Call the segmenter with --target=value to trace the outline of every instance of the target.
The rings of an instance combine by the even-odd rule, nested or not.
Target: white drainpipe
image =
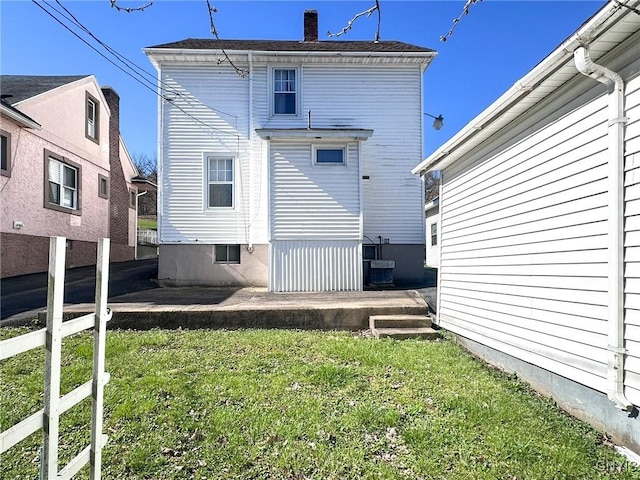
[[[624,83],[620,75],[592,61],[586,47],[580,47],[574,51],[574,61],[579,72],[613,88],[609,93],[608,150],[609,154],[608,167],[608,190],[609,208],[608,212],[609,230],[609,265],[608,348],[610,352],[608,364],[608,376],[610,383],[608,395],[618,408],[631,412],[635,408],[624,395],[624,365],[626,350],[624,346],[624,201],[624,128],[627,120],[624,116]]]

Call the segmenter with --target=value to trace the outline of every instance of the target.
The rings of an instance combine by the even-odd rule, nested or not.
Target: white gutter
[[[608,139],[608,178],[609,268],[608,347],[610,352],[608,364],[608,378],[611,383],[608,392],[609,399],[623,410],[632,411],[634,407],[624,394],[624,365],[626,350],[624,346],[624,146],[624,131],[627,120],[624,116],[624,83],[620,75],[592,61],[586,47],[579,47],[574,53],[575,65],[579,72],[612,88],[609,92]]]
[[[4,105],[0,105],[0,113],[14,120],[19,123],[25,127],[40,130],[42,129],[41,125],[36,122],[25,115],[22,115],[13,109],[8,107]]]
[[[574,51],[582,45],[590,44],[601,32],[619,20],[619,18],[629,14],[630,10],[621,6],[615,1],[611,1],[600,10],[588,21],[524,77],[518,81],[506,92],[442,146],[418,165],[412,169],[412,173],[421,175],[432,170],[442,170],[454,162],[459,158],[458,151],[463,145],[468,146],[467,151],[481,143],[485,139],[477,136],[485,126],[496,121],[506,112],[517,104],[523,96],[534,93],[537,86],[552,75],[565,64],[571,60]],[[632,0],[625,3],[631,7],[640,2]],[[538,101],[548,94],[542,94],[535,97]]]

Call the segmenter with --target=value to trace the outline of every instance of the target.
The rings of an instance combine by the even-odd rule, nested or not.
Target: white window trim
[[[313,166],[322,167],[348,167],[348,144],[312,144],[312,157],[311,161]],[[317,162],[317,150],[343,150],[343,163],[329,163]]]
[[[269,70],[268,83],[269,109],[270,117],[283,118],[297,118],[301,116],[302,108],[302,94],[301,90],[302,83],[301,79],[302,75],[302,68],[298,65],[272,65]],[[275,83],[274,78],[275,74],[275,70],[281,70],[283,69],[296,71],[296,114],[279,114],[275,113]]]
[[[216,153],[205,153],[203,156],[203,203],[204,211],[217,211],[226,210],[231,211],[236,210],[237,200],[236,196],[238,188],[238,159],[232,155],[224,155]],[[232,165],[233,179],[231,183],[232,187],[232,206],[209,206],[209,159],[224,160],[232,160]],[[229,183],[227,182],[210,182],[213,183]]]

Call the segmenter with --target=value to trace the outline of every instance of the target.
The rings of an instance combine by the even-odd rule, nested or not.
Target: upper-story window
[[[46,179],[46,196],[45,207],[63,211],[78,211],[80,206],[80,166],[70,161],[51,152],[45,151]]]
[[[11,176],[11,135],[7,132],[3,130],[0,130],[0,174],[4,176]]]
[[[208,207],[233,207],[233,194],[234,186],[233,158],[225,158],[207,157],[208,179]]]
[[[276,115],[295,115],[298,113],[297,108],[297,70],[294,68],[273,68],[273,87],[274,91],[273,106],[273,113]]]
[[[86,120],[85,133],[86,137],[98,143],[99,141],[99,102],[92,96],[87,92],[86,97]]]

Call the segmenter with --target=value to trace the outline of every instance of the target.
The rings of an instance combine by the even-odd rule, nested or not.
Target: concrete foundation
[[[518,377],[528,383],[537,391],[554,399],[558,406],[573,416],[588,423],[597,430],[607,434],[617,445],[623,445],[640,454],[640,422],[637,409],[630,414],[615,407],[606,394],[592,389],[566,378],[493,349],[461,336],[456,336],[456,341],[473,354],[481,358],[488,363],[510,373],[516,373]]]
[[[223,264],[214,262],[214,245],[159,245],[158,281],[164,286],[267,286],[268,245],[254,245],[252,254],[245,245],[240,246],[240,264]]]
[[[254,245],[250,254],[246,245],[241,245],[241,256],[239,264],[220,264],[214,262],[214,245],[160,245],[159,252],[158,280],[164,286],[267,286],[268,270],[268,245]],[[386,244],[381,247],[384,260],[393,260],[397,263],[394,272],[394,283],[400,285],[418,284],[424,280],[424,244],[408,245]]]

